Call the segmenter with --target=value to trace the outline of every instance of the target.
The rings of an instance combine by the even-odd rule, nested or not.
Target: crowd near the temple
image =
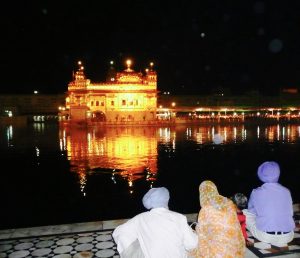
[[[142,200],[144,206],[148,211],[140,213],[115,229],[113,235],[121,258],[182,258],[186,257],[193,258],[216,258],[220,257],[233,258],[244,257],[246,246],[254,245],[249,238],[248,233],[259,241],[277,246],[286,245],[293,240],[295,224],[293,213],[293,203],[290,191],[278,182],[280,174],[280,166],[274,161],[266,161],[258,167],[257,174],[259,179],[263,184],[259,187],[253,189],[248,199],[243,193],[237,193],[230,197],[225,197],[219,194],[217,187],[212,181],[206,180],[200,184],[199,189],[200,209],[195,228],[188,224],[186,216],[177,212],[171,211],[168,206],[170,195],[168,189],[164,187],[152,188],[145,194]]]

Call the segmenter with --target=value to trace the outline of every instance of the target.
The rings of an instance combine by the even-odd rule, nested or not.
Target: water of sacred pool
[[[241,192],[249,196],[251,189],[261,184],[256,175],[257,167],[265,160],[275,160],[280,164],[281,170],[280,182],[291,190],[294,202],[300,202],[300,189],[298,184],[300,177],[300,124],[264,126],[251,125],[225,126],[203,126],[151,127],[81,128],[61,127],[55,124],[33,123],[25,127],[7,126],[0,127],[0,143],[1,185],[0,192],[2,208],[0,215],[0,228],[11,228],[113,219],[129,218],[145,210],[140,199],[150,187],[166,186],[169,190],[171,197],[169,205],[170,209],[183,213],[199,212],[199,200],[198,187],[201,182],[208,179],[214,181],[222,195],[229,196],[236,192]]]

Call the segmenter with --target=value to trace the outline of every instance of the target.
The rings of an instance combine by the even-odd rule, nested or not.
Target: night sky
[[[126,58],[133,58],[133,68],[137,71],[143,71],[152,60],[158,73],[158,88],[162,91],[169,91],[173,94],[207,94],[221,90],[229,94],[240,94],[257,90],[266,95],[278,94],[280,89],[289,87],[300,88],[300,1],[251,1],[247,0],[237,1],[216,0],[198,1],[179,0],[167,1],[125,1],[106,0],[90,1],[29,1],[8,1],[5,7],[1,7],[0,23],[1,29],[1,84],[0,93],[32,93],[34,89],[42,93],[62,93],[67,91],[67,85],[72,76],[72,71],[76,69],[78,60],[83,61],[87,76],[94,82],[104,81],[110,60],[114,60],[118,69],[123,69]]]

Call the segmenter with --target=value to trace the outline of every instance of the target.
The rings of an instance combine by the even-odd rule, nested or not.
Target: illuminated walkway
[[[111,235],[112,231],[116,226],[125,222],[127,220],[112,220],[110,221],[101,221],[82,223],[27,228],[0,230],[0,258],[44,257],[67,258],[78,258],[82,257],[86,258],[93,257],[119,257],[116,247]],[[245,258],[267,257],[300,258],[300,227],[298,223],[295,239],[296,241],[288,247],[282,248],[267,247],[262,247],[260,242],[256,242],[253,248],[246,250]],[[187,214],[188,221],[192,222],[196,220],[197,214]],[[295,220],[299,223],[299,217]],[[282,251],[286,251],[283,255]],[[291,249],[289,251],[285,248]],[[286,252],[292,252],[289,254]]]

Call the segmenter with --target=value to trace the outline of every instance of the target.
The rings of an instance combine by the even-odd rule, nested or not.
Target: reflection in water
[[[45,129],[45,124],[43,123],[33,123],[33,126],[34,130],[40,132],[38,133],[43,133]]]
[[[149,182],[151,188],[156,179],[157,169],[158,144],[163,146],[163,151],[170,153],[176,152],[176,144],[183,141],[192,141],[199,145],[214,144],[214,139],[215,135],[219,135],[223,140],[220,144],[239,144],[249,141],[253,142],[258,141],[262,141],[273,142],[277,141],[284,142],[294,142],[300,138],[300,126],[296,125],[282,125],[249,127],[246,130],[245,125],[231,126],[215,125],[217,126],[198,126],[188,127],[184,126],[170,127],[129,127],[107,128],[80,128],[60,127],[60,147],[62,151],[67,151],[68,157],[72,166],[72,170],[78,174],[81,191],[85,196],[85,188],[88,178],[87,176],[92,173],[110,173],[110,178],[116,185],[119,179],[127,181],[129,192],[132,193],[134,188],[134,183],[138,180],[144,180]],[[8,128],[7,134],[9,139],[13,135]]]
[[[8,148],[9,147],[12,145],[11,141],[12,143],[13,135],[13,128],[11,124],[10,127],[9,125],[6,129],[7,141]]]
[[[60,129],[60,142],[61,150],[66,150],[74,171],[78,173],[80,182],[81,191],[85,196],[86,175],[92,173],[111,173],[111,180],[116,183],[116,176],[120,177],[127,180],[130,192],[133,192],[132,188],[136,180],[143,179],[150,182],[150,188],[152,183],[156,179],[157,167],[157,143],[156,128],[147,128],[143,127],[137,128],[130,127],[118,128],[74,128],[66,127]]]

